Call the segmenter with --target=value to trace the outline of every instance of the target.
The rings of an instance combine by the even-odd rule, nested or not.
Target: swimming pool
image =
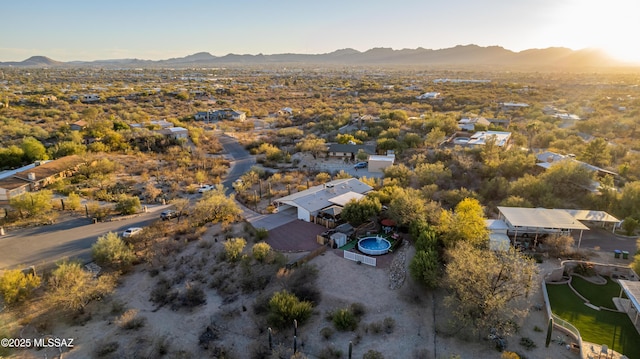
[[[384,238],[379,236],[369,236],[361,238],[358,242],[358,249],[363,253],[370,255],[382,255],[388,253],[391,246],[390,242]]]

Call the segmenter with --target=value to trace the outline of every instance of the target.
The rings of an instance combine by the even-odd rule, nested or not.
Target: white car
[[[132,228],[128,228],[122,233],[122,237],[130,237],[142,231],[143,229],[144,228],[136,227],[130,227]]]
[[[198,190],[198,193],[203,193],[214,189],[216,187],[213,185],[201,185]]]

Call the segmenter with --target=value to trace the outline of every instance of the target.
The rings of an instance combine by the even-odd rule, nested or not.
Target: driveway
[[[591,227],[589,231],[584,231],[582,237],[580,244],[580,249],[590,249],[594,250],[596,249],[603,252],[610,252],[613,256],[613,251],[617,249],[623,251],[629,252],[631,258],[636,252],[637,248],[635,238],[626,238],[617,236],[611,232],[611,229],[605,229],[597,227]],[[575,245],[578,246],[579,236],[579,232],[577,232],[572,234],[575,239]]]

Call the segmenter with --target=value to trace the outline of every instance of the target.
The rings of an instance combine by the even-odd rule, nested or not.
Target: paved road
[[[0,237],[0,269],[11,268],[24,268],[30,266],[47,266],[62,258],[78,258],[83,261],[90,261],[90,248],[99,236],[111,231],[120,232],[129,227],[143,227],[158,219],[160,211],[167,206],[149,206],[149,211],[134,217],[118,221],[97,223],[93,224],[90,219],[84,218],[71,219],[54,225],[38,227],[7,232],[5,236]]]
[[[227,194],[233,192],[233,182],[243,174],[250,170],[252,166],[256,164],[255,157],[250,154],[241,144],[239,144],[235,138],[225,135],[219,136],[219,140],[227,156],[231,161],[231,168],[225,179],[222,183],[227,190]]]

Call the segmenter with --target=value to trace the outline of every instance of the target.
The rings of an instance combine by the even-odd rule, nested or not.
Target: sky
[[[0,61],[21,61],[31,56],[41,55],[60,61],[136,58],[154,60],[185,56],[199,52],[208,52],[215,56],[230,54],[276,54],[287,53],[318,54],[348,48],[364,51],[375,47],[440,49],[461,45],[500,46],[516,52],[533,48],[564,47],[573,49],[600,48],[618,60],[640,63],[640,28],[637,24],[640,5],[638,0],[388,0],[326,0],[318,1],[296,0],[111,0],[104,1],[49,0],[3,0],[0,9]]]

